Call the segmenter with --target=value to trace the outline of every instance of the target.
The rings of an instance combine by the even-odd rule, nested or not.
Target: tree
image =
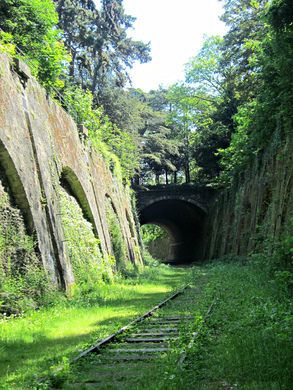
[[[168,96],[171,103],[172,110],[169,115],[169,120],[174,129],[174,135],[184,143],[183,154],[183,163],[186,181],[197,180],[211,180],[211,178],[218,174],[219,169],[218,164],[219,157],[215,154],[219,146],[223,146],[223,142],[225,142],[227,130],[226,126],[223,122],[223,110],[219,108],[224,104],[224,98],[225,90],[224,85],[225,75],[221,68],[220,62],[221,62],[223,39],[220,37],[207,37],[202,48],[197,55],[188,62],[185,69],[186,71],[185,82],[172,86],[169,90]]]
[[[61,31],[55,27],[58,22],[58,17],[52,0],[2,0],[0,4],[0,28],[6,33],[11,35],[10,43],[16,45],[24,55],[26,60],[29,60],[32,64],[34,73],[45,87],[49,88],[53,87],[61,87],[63,84],[63,79],[67,71],[69,57],[61,40],[62,36]]]
[[[146,133],[144,137],[143,153],[142,166],[143,175],[148,176],[150,172],[154,172],[156,184],[160,184],[160,177],[164,172],[165,176],[165,183],[169,185],[168,172],[175,172],[177,169],[172,160],[173,160],[174,156],[179,156],[178,143],[174,140],[170,138],[170,132],[171,130],[163,126],[158,126],[154,132]]]
[[[264,20],[264,10],[268,7],[269,0],[226,0],[224,6],[225,11],[221,19],[225,22],[229,29],[224,38],[221,66],[228,69],[230,74],[229,79],[230,83],[233,83],[235,97],[237,100],[237,105],[255,97],[259,88],[261,88],[259,75],[260,67],[258,61],[262,41],[264,40],[267,33],[267,24]]]
[[[70,74],[74,79],[82,88],[91,90],[93,94],[95,103],[109,107],[108,102],[112,95],[108,93],[110,88],[123,88],[129,79],[128,70],[132,66],[135,61],[146,62],[150,60],[150,46],[140,41],[135,41],[127,36],[128,29],[132,27],[135,18],[125,14],[121,0],[103,0],[99,11],[92,0],[55,0],[60,19],[59,25],[64,31],[65,45],[71,53],[72,59],[70,66]]]
[[[139,143],[136,132],[127,132],[120,129],[111,122],[101,107],[94,108],[93,101],[93,94],[89,91],[84,91],[79,87],[73,86],[67,88],[63,96],[65,105],[70,113],[77,123],[85,125],[87,127],[92,146],[103,155],[105,161],[112,170],[116,167],[116,176],[121,176],[126,179],[130,179],[139,168]]]
[[[236,79],[240,80],[239,85],[240,97],[237,107],[237,112],[234,116],[235,129],[230,144],[227,148],[220,150],[222,171],[221,180],[230,185],[236,175],[245,169],[253,158],[261,153],[270,144],[271,150],[279,148],[286,137],[292,132],[293,120],[292,110],[293,98],[292,86],[293,82],[293,22],[291,1],[283,0],[276,0],[271,2],[265,1],[253,1],[249,4],[239,0],[236,5],[245,7],[246,15],[249,10],[254,15],[255,25],[251,30],[254,35],[243,40],[244,30],[243,26],[241,37],[238,41],[234,40],[232,46],[237,48],[234,63],[239,64],[235,69]],[[252,50],[250,54],[244,51],[248,48]],[[241,49],[240,40],[244,42]]]
[[[168,91],[160,87],[158,90],[153,90],[148,93],[144,93],[141,91],[135,91],[136,95],[144,105],[145,109],[142,118],[144,122],[144,126],[140,128],[140,132],[142,143],[142,157],[140,177],[145,181],[152,180],[154,174],[157,183],[160,183],[160,177],[163,173],[165,177],[165,183],[169,184],[170,180],[169,175],[173,173],[173,181],[176,182],[177,178],[178,167],[182,164],[180,155],[183,149],[183,145],[181,141],[174,136],[174,129],[168,121],[168,115],[171,109],[171,103],[168,98]]]

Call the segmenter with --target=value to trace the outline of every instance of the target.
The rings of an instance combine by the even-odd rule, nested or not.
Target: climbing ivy
[[[29,236],[26,232],[24,221],[20,211],[13,205],[9,195],[4,189],[0,180],[0,317],[17,316],[30,309],[33,309],[51,302],[55,293],[55,288],[48,279],[40,260],[35,251],[35,242],[32,236]]]
[[[112,245],[113,253],[116,261],[117,269],[120,271],[124,269],[127,263],[127,251],[123,237],[119,221],[115,211],[114,210],[111,200],[107,197],[106,204],[106,210],[108,226]]]
[[[94,234],[92,224],[85,219],[82,210],[73,196],[70,196],[61,186],[59,192],[60,197],[62,220],[67,247],[75,278],[76,286],[75,293],[83,294],[94,290],[98,285],[111,280],[113,275],[112,270],[113,262],[103,257],[100,247],[100,240]]]

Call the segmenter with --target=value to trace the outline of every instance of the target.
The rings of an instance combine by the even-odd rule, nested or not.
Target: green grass
[[[210,302],[215,301],[213,309],[195,343],[188,353],[184,369],[173,368],[173,381],[168,388],[173,389],[217,390],[222,389],[253,390],[287,390],[292,389],[293,377],[293,316],[291,294],[287,284],[275,277],[276,273],[266,268],[263,264],[252,261],[243,264],[235,259],[229,263],[216,262],[203,268],[208,282],[204,287],[201,297],[198,303],[198,308],[203,316]],[[157,389],[165,388],[158,383]]]
[[[54,306],[27,313],[24,317],[0,321],[0,389],[34,389],[34,379],[47,374],[51,371],[49,367],[55,367],[66,359],[71,359],[81,350],[114,331],[135,317],[144,312],[159,302],[169,293],[183,284],[190,273],[188,269],[173,268],[165,266],[147,268],[143,274],[138,277],[119,280],[115,283],[102,285],[98,292],[92,292],[88,297],[71,301],[62,300]]]
[[[32,377],[39,377],[54,372],[50,367],[55,367],[62,362],[65,366],[64,375],[66,381],[72,373],[66,361],[97,340],[113,332],[160,301],[174,289],[191,279],[197,287],[201,284],[201,294],[190,300],[187,308],[195,314],[194,328],[184,328],[171,353],[166,355],[159,366],[149,372],[141,367],[137,382],[131,384],[131,388],[172,389],[219,390],[223,389],[252,390],[290,390],[293,382],[292,371],[292,362],[293,320],[289,286],[286,282],[288,278],[287,272],[272,270],[263,263],[252,260],[245,262],[233,259],[229,262],[217,262],[191,270],[164,266],[149,268],[142,275],[133,278],[116,280],[115,284],[101,286],[100,290],[78,300],[70,301],[63,300],[58,305],[29,313],[25,317],[1,322],[0,332],[0,357],[1,389],[34,389],[35,383]],[[213,301],[215,302],[211,314],[200,328],[199,336],[188,350],[185,365],[179,368],[176,363],[183,347],[188,344],[191,331],[198,330],[207,309]],[[170,306],[163,309],[167,314],[175,308]],[[56,383],[62,384],[62,373],[56,379]]]
[[[180,353],[189,341],[191,336],[191,330],[198,325],[200,319],[194,316],[194,319],[187,322],[183,321],[177,325],[181,336],[179,340],[177,338],[168,342],[168,345],[173,353],[164,353],[160,354],[155,358],[149,361],[139,360],[129,361],[108,361],[110,356],[107,348],[99,354],[92,354],[85,357],[72,366],[70,372],[67,372],[67,378],[65,375],[53,378],[54,387],[58,385],[66,390],[94,388],[113,390],[161,389],[165,389],[169,388],[169,384],[172,385],[173,371],[176,366]],[[185,290],[184,294],[178,296],[175,300],[171,300],[151,317],[150,322],[154,317],[175,316],[182,316],[191,315],[194,311],[200,292],[200,283],[203,279],[199,268],[196,271],[198,277],[194,284],[197,288],[189,288]],[[144,331],[149,328],[148,319],[143,322],[137,324],[130,329],[130,334]],[[110,349],[123,348],[123,342],[124,338],[129,336],[127,333],[118,337],[118,343],[109,346]],[[127,347],[132,348],[129,344]]]

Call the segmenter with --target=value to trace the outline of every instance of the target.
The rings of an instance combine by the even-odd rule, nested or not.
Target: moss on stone
[[[100,247],[100,240],[95,236],[92,224],[85,219],[82,210],[74,197],[70,195],[60,186],[59,192],[60,196],[62,219],[63,228],[70,259],[73,269],[77,290],[83,293],[94,288],[98,285],[106,281],[111,280],[113,275],[112,270],[111,258],[104,259]]]

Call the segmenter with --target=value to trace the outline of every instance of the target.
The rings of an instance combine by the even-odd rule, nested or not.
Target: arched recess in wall
[[[28,234],[34,233],[35,231],[34,223],[30,207],[23,185],[13,161],[4,145],[0,139],[0,179],[2,183],[11,197],[14,204],[21,212],[23,216],[25,224]]]
[[[93,215],[85,192],[78,178],[71,168],[67,167],[64,167],[61,174],[60,179],[60,184],[69,194],[75,198],[82,210],[84,216],[86,220],[87,220],[91,223],[93,228],[94,233],[98,238],[98,233]]]

